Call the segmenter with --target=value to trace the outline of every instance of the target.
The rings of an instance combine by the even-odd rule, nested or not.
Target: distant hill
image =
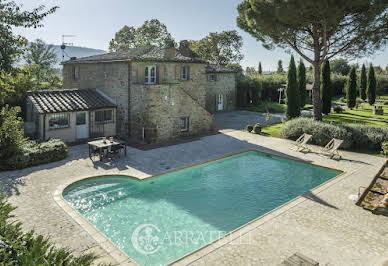
[[[69,61],[70,57],[76,57],[78,58],[95,55],[106,53],[107,53],[107,51],[96,49],[84,47],[74,46],[66,46],[64,59]],[[60,62],[62,62],[62,51],[60,47],[60,45],[53,45],[53,48],[57,55],[58,61],[58,67],[60,66]]]
[[[70,57],[77,57],[77,58],[95,55],[106,53],[107,53],[107,51],[96,49],[84,47],[74,46],[66,46],[65,51],[65,55],[64,59],[65,61],[70,59]],[[63,67],[59,64],[62,62],[62,51],[60,47],[60,45],[52,45],[55,52],[57,56],[57,63],[54,68],[59,68]],[[18,65],[22,65],[26,63],[22,56],[19,62],[17,62]]]

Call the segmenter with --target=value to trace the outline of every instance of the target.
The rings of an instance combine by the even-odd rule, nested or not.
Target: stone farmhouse
[[[193,56],[186,41],[181,41],[178,49],[171,44],[164,48],[149,46],[122,51],[80,58],[73,58],[63,63],[63,91],[71,91],[93,90],[115,105],[97,106],[101,108],[111,108],[112,112],[105,120],[104,114],[100,114],[97,123],[95,113],[96,107],[85,99],[85,108],[76,108],[56,111],[48,114],[49,118],[64,112],[75,112],[74,117],[81,111],[86,111],[86,126],[89,130],[83,134],[82,138],[89,138],[99,136],[118,135],[122,138],[148,142],[163,142],[182,137],[207,134],[213,131],[213,118],[215,112],[224,111],[230,111],[236,109],[236,73],[228,68],[214,65]],[[61,127],[44,136],[62,136]],[[64,138],[68,141],[73,138],[75,142],[82,137],[73,132],[72,137]],[[115,135],[111,130],[105,131],[112,126],[116,127]],[[49,100],[41,103],[50,105]],[[77,123],[74,123],[75,127],[72,132],[76,131]],[[34,97],[34,91],[28,97]],[[111,126],[100,126],[106,123]]]

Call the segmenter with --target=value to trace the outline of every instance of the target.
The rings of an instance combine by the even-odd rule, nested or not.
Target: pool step
[[[312,259],[298,252],[297,252],[285,260],[282,264],[279,265],[283,266],[319,266],[319,262],[315,261]]]

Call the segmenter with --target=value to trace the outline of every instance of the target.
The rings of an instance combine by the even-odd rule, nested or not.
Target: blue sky
[[[61,0],[16,0],[17,3],[21,3],[25,9],[30,9],[41,4],[48,6],[59,5],[57,12],[47,17],[44,21],[44,27],[40,29],[19,29],[15,31],[31,40],[39,38],[50,44],[59,44],[61,40],[61,34],[77,35],[67,41],[79,46],[108,50],[109,41],[113,38],[115,33],[125,25],[138,26],[148,19],[156,18],[167,25],[169,31],[177,41],[187,39],[199,40],[211,32],[235,29],[240,33],[243,38],[244,43],[242,51],[245,59],[240,63],[244,66],[257,66],[260,60],[264,70],[275,70],[279,59],[283,60],[283,65],[287,67],[290,55],[281,50],[269,51],[262,47],[260,43],[238,28],[236,24],[237,11],[236,7],[241,0],[144,0]],[[383,51],[377,52],[373,57],[360,59],[358,63],[370,62],[385,67],[388,62],[388,47]]]

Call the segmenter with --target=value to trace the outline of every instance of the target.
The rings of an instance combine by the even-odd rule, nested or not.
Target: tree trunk
[[[322,112],[320,94],[320,79],[321,65],[318,61],[314,61],[313,65],[314,77],[312,92],[312,101],[313,105],[314,119],[318,121],[322,121]]]

